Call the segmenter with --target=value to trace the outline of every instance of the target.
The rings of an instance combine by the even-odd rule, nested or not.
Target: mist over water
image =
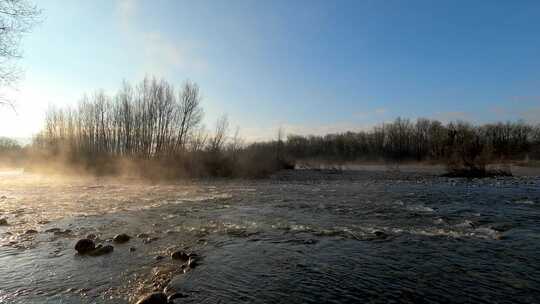
[[[540,296],[540,179],[533,177],[472,180],[440,178],[425,173],[389,175],[382,172],[346,171],[340,174],[306,171],[294,171],[265,180],[221,180],[150,184],[135,180],[70,178],[58,179],[19,172],[3,172],[0,184],[0,217],[8,220],[9,225],[0,227],[0,299],[7,303],[128,303],[141,294],[152,289],[152,284],[164,278],[170,279],[167,288],[187,295],[178,303],[359,303],[464,303],[535,303]],[[114,253],[97,257],[75,255],[73,247],[76,241],[92,232],[105,244],[117,233],[127,233],[133,237],[127,244],[114,244]],[[171,248],[181,248],[201,255],[200,265],[185,273],[179,271],[179,265],[168,256]],[[137,238],[140,233],[148,234],[148,238]]]

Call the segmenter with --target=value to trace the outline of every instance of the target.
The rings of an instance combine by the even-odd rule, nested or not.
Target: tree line
[[[451,122],[445,125],[439,121],[422,118],[413,121],[409,119],[397,118],[393,122],[380,124],[367,131],[350,132],[320,136],[311,136],[289,135],[285,143],[284,154],[295,160],[314,159],[341,161],[354,161],[358,160],[399,162],[406,161],[425,161],[444,162],[452,169],[485,170],[485,166],[491,162],[506,162],[531,158],[540,159],[540,125],[527,124],[523,121],[477,125],[461,121]]]
[[[157,175],[164,173],[170,176],[222,176],[239,175],[239,153],[245,148],[237,132],[231,135],[228,118],[224,116],[219,118],[213,131],[208,132],[202,124],[203,114],[200,90],[197,84],[188,81],[178,88],[166,81],[147,77],[135,85],[124,82],[121,88],[111,96],[100,90],[89,96],[84,96],[77,106],[60,108],[52,107],[47,110],[43,130],[33,138],[32,149],[33,160],[58,160],[65,164],[81,165],[92,170],[111,172],[118,171],[118,160],[130,161],[146,173],[153,171]]]
[[[92,158],[103,156],[134,156],[146,159],[177,154],[189,149],[198,149],[205,139],[197,138],[197,131],[200,127],[203,113],[200,103],[199,87],[195,83],[187,82],[178,90],[164,80],[146,78],[134,87],[125,82],[115,96],[108,96],[101,90],[90,96],[84,96],[76,108],[51,108],[46,112],[44,129],[34,140],[34,145],[58,152],[61,149],[66,149],[75,156],[82,156]]]
[[[111,160],[128,159],[142,164],[151,163],[162,175],[164,170],[174,177],[180,173],[191,176],[226,176],[237,175],[257,176],[271,173],[282,168],[293,168],[294,164],[306,160],[316,160],[330,162],[381,161],[397,163],[405,161],[429,161],[447,164],[450,170],[484,171],[489,162],[506,162],[531,158],[540,159],[540,125],[532,125],[522,121],[476,125],[461,121],[444,124],[440,121],[421,118],[414,120],[399,118],[389,123],[384,123],[364,131],[316,136],[288,135],[286,139],[281,131],[277,139],[264,142],[245,144],[241,139],[238,132],[231,134],[228,120],[225,116],[219,119],[213,131],[207,131],[202,124],[203,114],[200,89],[196,84],[188,81],[178,88],[163,80],[146,78],[134,86],[126,82],[112,97],[102,91],[83,97],[76,107],[51,108],[47,111],[44,128],[33,140],[32,149],[48,159],[61,159],[65,162],[80,164],[93,168],[107,168],[114,167]]]

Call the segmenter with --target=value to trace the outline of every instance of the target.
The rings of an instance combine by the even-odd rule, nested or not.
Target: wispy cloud
[[[451,111],[447,112],[438,112],[433,115],[433,119],[436,119],[441,121],[444,123],[446,123],[458,120],[471,121],[473,117],[469,114],[471,113],[456,111]]]
[[[375,119],[379,120],[388,113],[388,109],[386,108],[378,108],[369,111],[359,112],[354,115],[355,117],[363,120],[366,119]]]
[[[131,44],[140,49],[141,53],[144,57],[140,66],[140,74],[145,74],[149,73],[158,76],[168,76],[172,73],[177,72],[184,72],[184,74],[192,72],[199,73],[206,71],[208,66],[205,60],[196,54],[195,49],[196,43],[184,40],[181,43],[170,38],[158,31],[149,31],[141,28],[140,24],[138,24],[140,3],[136,0],[119,0],[117,3],[117,12],[121,30],[128,39]]]

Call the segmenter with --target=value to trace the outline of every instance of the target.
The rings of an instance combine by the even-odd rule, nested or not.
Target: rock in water
[[[25,231],[25,234],[34,234],[38,233],[38,231],[33,229],[29,229]]]
[[[95,249],[95,242],[89,239],[82,239],[76,242],[75,249],[79,254],[85,254]]]
[[[89,253],[89,254],[93,256],[98,256],[110,253],[114,251],[114,247],[112,245],[108,245],[102,246],[103,245],[99,245],[93,250]]]
[[[382,239],[384,239],[388,237],[388,236],[385,232],[381,231],[375,231],[374,234],[377,238]]]
[[[6,218],[1,218],[0,221],[0,226],[4,225],[8,225],[8,222]]]
[[[189,259],[189,255],[183,251],[181,250],[177,250],[179,251],[176,251],[171,254],[171,258],[175,260],[179,260],[186,261]]]
[[[113,240],[116,243],[125,243],[129,241],[131,237],[128,235],[124,233],[123,234],[119,234],[114,237]]]
[[[167,304],[168,302],[167,296],[164,293],[160,292],[157,292],[146,295],[137,301],[136,304]]]
[[[168,296],[168,302],[170,303],[174,303],[175,298],[176,299],[183,298],[187,297],[187,295],[180,293],[176,292],[171,294]]]

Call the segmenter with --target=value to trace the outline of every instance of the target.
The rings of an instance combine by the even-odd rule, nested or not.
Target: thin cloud
[[[446,123],[458,120],[471,121],[472,121],[472,118],[470,114],[466,112],[452,111],[448,112],[439,112],[434,114],[436,115],[433,115],[433,118],[439,120],[444,123]]]
[[[385,108],[376,108],[376,109],[368,111],[356,113],[356,115],[355,116],[360,119],[366,119],[375,117],[378,119],[380,119],[380,117],[385,115],[389,111]]]
[[[148,73],[164,77],[176,71],[200,73],[206,71],[208,66],[206,62],[194,53],[195,43],[184,41],[180,43],[171,39],[160,32],[143,30],[137,24],[139,13],[139,2],[136,0],[120,0],[117,4],[117,10],[120,22],[120,27],[130,42],[140,48],[144,57],[141,66],[142,69],[141,74],[145,75]]]

